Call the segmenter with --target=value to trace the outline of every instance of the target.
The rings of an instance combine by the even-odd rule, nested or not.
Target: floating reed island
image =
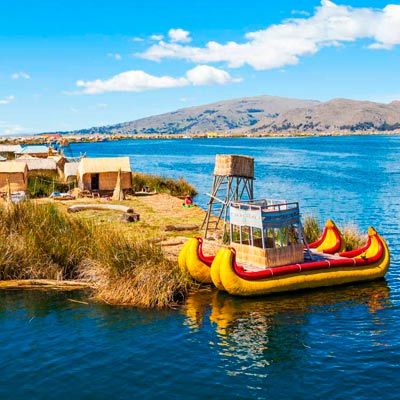
[[[186,208],[181,205],[186,194],[195,195],[197,190],[182,178],[177,180],[130,172],[127,160],[115,160],[128,165],[111,171],[103,168],[105,161],[101,159],[84,159],[78,168],[79,176],[77,191],[68,196],[53,191],[49,197],[51,185],[41,187],[40,191],[33,191],[33,196],[46,193],[46,197],[14,202],[12,198],[10,176],[6,181],[7,192],[0,208],[0,273],[0,288],[15,288],[26,287],[62,289],[88,288],[93,299],[113,304],[122,304],[154,308],[171,306],[184,300],[189,291],[196,289],[198,285],[191,275],[178,266],[178,256],[189,237],[205,234],[202,228],[208,214],[198,207]],[[219,163],[215,171],[217,177],[234,175],[237,169],[243,175],[237,184],[246,183],[241,193],[246,189],[252,198],[252,179],[254,172],[251,159],[244,156],[218,156]],[[216,226],[206,245],[217,251],[227,233],[225,224],[221,229]],[[305,220],[305,231],[308,241],[312,241],[321,234],[317,220],[310,218]],[[81,190],[80,183],[86,187],[94,182],[91,175],[99,175],[96,190]],[[348,244],[360,235],[352,233],[348,235],[347,248],[358,247]],[[123,189],[129,180],[129,192]]]
[[[0,288],[31,287],[65,289],[87,287],[95,299],[113,304],[128,304],[143,307],[166,307],[180,302],[195,284],[181,274],[177,266],[174,247],[183,244],[183,240],[171,226],[186,225],[191,227],[190,234],[199,234],[198,227],[203,214],[200,208],[184,209],[180,198],[172,196],[167,192],[196,194],[195,189],[181,178],[170,187],[168,179],[140,175],[140,184],[146,186],[147,192],[139,191],[134,195],[127,195],[125,200],[114,201],[107,197],[82,197],[72,201],[47,197],[13,203],[0,199]],[[121,217],[127,210],[132,210],[142,218],[132,223],[125,223]],[[67,212],[78,205],[79,213]]]

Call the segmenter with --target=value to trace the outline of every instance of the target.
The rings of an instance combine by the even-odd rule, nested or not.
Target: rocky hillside
[[[350,131],[354,132],[363,131],[391,131],[400,129],[400,101],[395,101],[389,104],[384,104],[365,101],[357,101],[345,99],[335,99],[309,107],[304,107],[293,109],[283,112],[275,118],[266,117],[250,128],[250,133],[290,132],[331,132]]]
[[[248,128],[256,124],[264,118],[276,118],[282,113],[289,110],[299,108],[312,107],[320,103],[318,101],[310,100],[291,99],[271,96],[260,96],[254,97],[235,99],[199,106],[181,109],[173,112],[149,117],[129,122],[126,122],[115,125],[85,129],[67,133],[86,134],[96,134],[94,133],[107,134],[183,134],[217,132],[228,132],[242,127]]]
[[[367,101],[359,101],[344,99],[335,99],[325,102],[310,100],[293,99],[269,96],[260,96],[223,101],[206,105],[187,108],[168,113],[110,126],[98,127],[63,133],[86,134],[113,134],[132,135],[155,134],[159,135],[170,134],[204,134],[209,132],[254,134],[320,132],[330,133],[343,131],[358,132],[389,131],[400,130],[400,101],[395,101],[389,104],[384,104]]]

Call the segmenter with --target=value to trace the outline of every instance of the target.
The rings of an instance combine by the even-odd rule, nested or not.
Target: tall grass
[[[313,216],[305,216],[303,220],[303,228],[306,239],[308,243],[311,243],[315,241],[321,236],[322,232],[322,230],[319,224],[317,217]]]
[[[78,219],[68,218],[68,215],[59,212],[53,204],[36,205],[31,202],[25,202],[17,203],[8,209],[1,210],[0,217],[0,234],[3,239],[0,243],[0,279],[20,279],[37,278],[60,279],[73,279],[77,277],[77,270],[81,261],[86,257],[85,244],[83,240],[90,242],[93,236],[93,231],[88,223]]]
[[[342,236],[346,245],[346,251],[356,249],[360,247],[365,244],[366,240],[366,236],[362,234],[359,230],[355,225],[350,223],[350,224],[345,225],[341,230]]]
[[[174,196],[182,196],[188,194],[191,196],[197,195],[196,189],[183,178],[176,179],[166,178],[155,175],[151,175],[140,173],[132,173],[132,189],[135,191],[142,191],[144,187],[147,188],[151,191],[155,191],[159,193],[166,193],[170,194]]]
[[[365,244],[366,240],[366,235],[362,234],[359,230],[353,223],[348,223],[343,226],[339,227],[345,246],[346,251],[356,249],[360,247]],[[317,217],[313,216],[306,216],[303,221],[303,227],[305,236],[308,243],[310,243],[316,240],[321,236],[323,229],[319,224]]]
[[[125,235],[113,227],[95,225],[74,215],[67,214],[51,203],[37,204],[28,201],[16,204],[8,209],[0,209],[0,234],[3,239],[0,243],[0,279],[30,279],[34,278],[55,279],[85,279],[93,284],[96,289],[95,295],[109,303],[122,304],[129,304],[146,307],[165,307],[184,297],[191,283],[180,271],[177,266],[166,258],[159,245],[143,240],[128,240]]]

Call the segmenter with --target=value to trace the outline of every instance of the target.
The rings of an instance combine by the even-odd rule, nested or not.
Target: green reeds
[[[303,220],[303,226],[304,234],[308,243],[311,243],[315,241],[321,236],[322,232],[321,228],[319,224],[318,218],[314,216],[305,216]]]
[[[350,223],[345,225],[341,231],[343,239],[346,245],[346,251],[356,249],[364,245],[366,241],[366,236],[362,234],[359,230],[354,224]]]
[[[36,198],[47,197],[51,195],[55,191],[64,192],[68,191],[75,186],[74,182],[66,183],[62,181],[59,181],[55,175],[50,175],[43,174],[41,175],[28,177],[28,189],[31,198]]]
[[[1,211],[0,220],[0,233],[3,239],[0,243],[0,279],[27,279],[36,278],[59,279],[75,279],[78,274],[79,263],[86,257],[85,245],[83,240],[90,241],[94,232],[88,223],[78,219],[69,218],[67,214],[59,212],[54,204],[48,203],[41,205],[36,205],[28,201],[19,203],[14,204],[9,208]]]
[[[132,188],[134,192],[141,191],[145,188],[151,191],[155,191],[159,193],[166,193],[170,194],[174,196],[181,196],[189,194],[191,197],[197,194],[195,188],[191,185],[183,178],[176,179],[166,178],[154,175],[149,175],[141,173],[132,173]]]

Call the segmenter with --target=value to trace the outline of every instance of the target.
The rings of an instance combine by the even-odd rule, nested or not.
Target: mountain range
[[[387,132],[400,131],[400,101],[394,101],[388,104],[366,101],[360,101],[345,99],[335,99],[324,102],[314,100],[296,99],[268,96],[256,96],[222,101],[206,105],[180,109],[172,112],[108,126],[96,127],[70,132],[59,132],[66,134],[108,134],[131,135],[166,135],[209,134],[210,132],[232,134],[262,135],[272,133],[329,133],[352,132]]]

